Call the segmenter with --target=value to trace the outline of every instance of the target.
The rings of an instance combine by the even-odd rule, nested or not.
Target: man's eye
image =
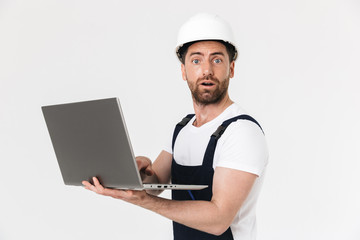
[[[220,59],[216,59],[215,58],[214,63],[218,63],[217,64],[222,62],[222,60]]]
[[[195,64],[199,64],[197,63],[201,62],[197,59],[195,59],[191,61]]]

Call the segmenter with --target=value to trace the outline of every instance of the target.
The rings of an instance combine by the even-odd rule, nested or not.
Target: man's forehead
[[[201,41],[194,43],[188,47],[188,53],[190,54],[199,52],[200,53],[205,52],[203,53],[208,52],[221,53],[225,54],[227,53],[225,45],[217,41]]]

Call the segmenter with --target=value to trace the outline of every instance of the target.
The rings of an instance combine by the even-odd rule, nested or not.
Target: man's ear
[[[187,81],[186,72],[184,64],[181,64],[181,67],[182,77],[184,81]]]
[[[233,78],[234,76],[235,61],[232,61],[230,64],[230,78]]]

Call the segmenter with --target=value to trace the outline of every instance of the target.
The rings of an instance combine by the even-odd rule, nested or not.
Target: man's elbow
[[[227,231],[230,226],[230,224],[224,222],[220,222],[216,224],[210,229],[209,233],[213,235],[219,236],[223,234],[223,233]]]
[[[236,211],[225,211],[224,209],[220,209],[219,207],[219,211],[215,218],[215,215],[212,222],[212,224],[209,224],[208,233],[212,234],[213,235],[219,236],[221,235],[228,230],[233,221],[235,217]]]

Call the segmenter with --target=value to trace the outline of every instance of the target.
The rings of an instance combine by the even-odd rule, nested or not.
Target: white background
[[[171,239],[171,222],[151,212],[123,202],[96,195],[81,188],[64,186],[40,107],[44,105],[116,96],[120,98],[136,155],[146,155],[154,159],[170,136],[175,123],[192,110],[191,98],[185,82],[181,80],[180,67],[174,53],[177,32],[182,23],[197,12],[205,11],[219,14],[231,23],[237,39],[240,56],[236,63],[236,73],[230,84],[230,96],[259,120],[265,130],[271,156],[265,183],[258,204],[258,239],[291,240],[301,239],[360,240],[360,116],[359,112],[360,48],[360,2],[353,0],[315,0],[199,1],[168,1],[162,0],[144,1],[88,0],[0,0],[0,239]]]

